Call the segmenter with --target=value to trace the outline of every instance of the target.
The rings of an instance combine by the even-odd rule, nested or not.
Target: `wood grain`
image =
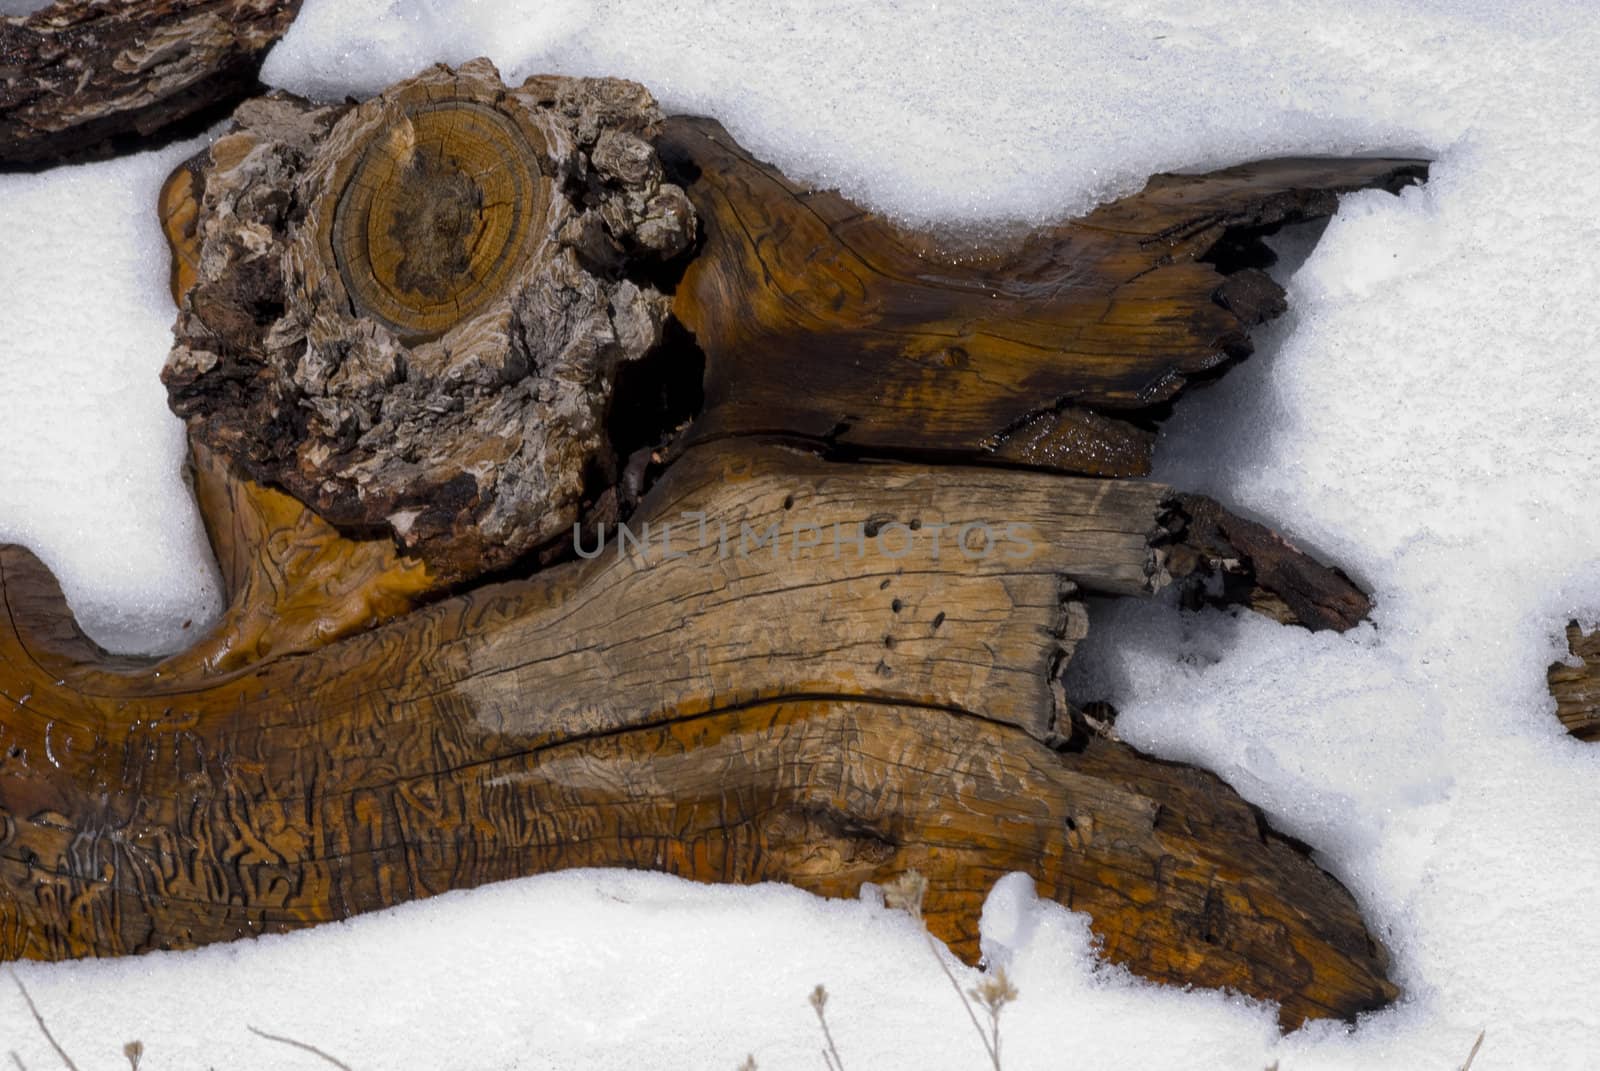
[[[243,105],[230,132],[168,182],[159,209],[173,250],[180,337],[166,376],[175,410],[190,420],[196,487],[233,601],[223,622],[191,650],[154,664],[105,656],[76,631],[52,577],[24,550],[0,550],[0,959],[122,954],[292,929],[488,881],[576,866],[639,866],[715,881],[782,881],[841,897],[915,869],[929,877],[929,926],[964,957],[977,956],[977,911],[995,877],[1021,869],[1052,899],[1088,913],[1109,959],[1163,983],[1225,987],[1280,1004],[1283,1025],[1377,1008],[1395,997],[1384,952],[1345,889],[1213,775],[1138,754],[1064,696],[1060,675],[1088,626],[1085,596],[1144,597],[1176,586],[1182,602],[1238,602],[1307,628],[1351,628],[1371,605],[1347,577],[1207,500],[1125,477],[1147,471],[1155,424],[1178,392],[1247,354],[1249,329],[1283,310],[1261,235],[1332,211],[1342,189],[1397,189],[1425,173],[1418,160],[1289,160],[1152,180],[1145,190],[1006,250],[960,256],[760,163],[709,120],[669,119],[650,146],[648,94],[626,82],[537,78],[510,89],[478,61],[429,71],[354,109],[275,94]],[[463,536],[450,520],[472,498],[423,479],[372,515],[285,476],[284,443],[346,403],[396,411],[408,387],[470,352],[488,380],[440,374],[441,398],[512,383],[540,332],[498,333],[472,301],[457,323],[382,296],[492,279],[500,259],[450,255],[469,225],[520,248],[515,211],[476,217],[444,158],[418,163],[417,131],[437,102],[514,109],[571,150],[504,177],[510,200],[554,190],[597,218],[546,237],[560,252],[537,282],[563,292],[575,266],[675,319],[642,393],[582,412],[591,452],[581,501],[530,547]],[[439,224],[447,246],[416,274],[390,233],[406,218]],[[374,526],[396,505],[439,512],[434,554],[411,554],[404,525]],[[459,420],[467,469],[503,427],[491,406]],[[583,374],[526,377],[559,392],[594,382]],[[673,262],[697,215],[704,227],[686,270]],[[695,412],[650,403],[651,392],[704,399]],[[602,118],[631,115],[611,137]]]
[[[706,409],[691,441],[733,433],[782,432],[859,449],[986,457],[1066,472],[1103,476],[1145,475],[1149,470],[1152,420],[1187,384],[1214,376],[1250,351],[1249,330],[1283,310],[1282,290],[1246,259],[1265,265],[1272,256],[1257,239],[1283,225],[1332,214],[1340,192],[1369,188],[1397,190],[1427,174],[1425,160],[1282,158],[1201,175],[1156,175],[1142,192],[1101,207],[1088,216],[1038,231],[1014,250],[955,254],[851,203],[836,192],[803,187],[747,153],[712,119],[673,117],[658,142],[671,174],[686,187],[703,223],[704,245],[679,286],[673,310],[707,354]]]
[[[1283,1022],[1363,1011],[1393,997],[1381,946],[1368,935],[1348,894],[1213,776],[1147,759],[1113,741],[1065,734],[1056,670],[1082,630],[1081,592],[1142,593],[1162,582],[1146,543],[1164,488],[1025,473],[830,463],[782,447],[690,451],[647,496],[641,516],[691,532],[704,512],[710,530],[780,521],[779,537],[837,521],[907,526],[1028,524],[1037,534],[1027,553],[973,558],[923,537],[903,556],[835,554],[831,543],[723,555],[718,540],[600,555],[424,608],[370,632],[224,674],[189,660],[144,667],[104,659],[75,630],[49,574],[21,549],[0,551],[6,627],[0,637],[0,901],[0,955],[46,958],[173,948],[311,924],[482,882],[570,866],[641,866],[717,881],[785,880],[830,896],[916,868],[931,876],[929,925],[965,957],[976,955],[975,916],[992,879],[1017,868],[1032,874],[1045,894],[1091,914],[1108,956],[1153,979],[1222,986],[1282,1002]]]

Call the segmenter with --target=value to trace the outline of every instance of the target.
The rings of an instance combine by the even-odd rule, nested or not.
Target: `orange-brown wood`
[[[1214,776],[1148,759],[1112,740],[1057,732],[1070,718],[1051,676],[1085,627],[1079,594],[1144,592],[1164,582],[1146,542],[1163,488],[974,469],[839,465],[783,449],[691,450],[648,495],[640,519],[675,523],[677,545],[605,553],[430,606],[370,632],[219,675],[200,663],[141,666],[105,660],[76,631],[49,574],[25,551],[1,551],[0,736],[0,955],[46,958],[173,948],[303,926],[491,880],[571,866],[644,866],[715,881],[784,880],[830,896],[915,868],[928,876],[932,932],[972,959],[981,897],[1003,872],[1028,871],[1046,894],[1090,914],[1110,959],[1163,982],[1220,985],[1282,1003],[1283,1022],[1354,1013],[1392,998],[1383,954],[1347,893]],[[811,542],[812,527],[870,520],[865,503],[919,536],[904,556],[835,554],[831,541]],[[970,560],[947,542],[935,557],[929,531],[979,522],[1025,524],[1037,535],[1026,549]],[[778,520],[781,551],[723,549],[716,534],[728,523],[765,531]],[[683,511],[707,516],[706,542]]]
[[[778,431],[856,450],[980,457],[1086,475],[1127,476],[1148,473],[1152,422],[1187,383],[1212,377],[1250,351],[1249,330],[1284,310],[1282,290],[1259,269],[1273,258],[1258,238],[1285,224],[1319,218],[1335,211],[1338,192],[1364,188],[1400,189],[1427,174],[1424,160],[1284,158],[1201,175],[1157,175],[1141,193],[1103,206],[1083,218],[1038,231],[1011,250],[954,253],[925,236],[912,235],[830,191],[803,187],[745,152],[715,121],[679,117],[668,120],[660,140],[662,156],[695,205],[706,237],[677,291],[674,311],[707,354],[706,410],[691,437]]]
[[[1146,471],[1154,422],[1186,383],[1212,375],[1248,351],[1248,328],[1282,310],[1259,237],[1283,223],[1330,213],[1341,189],[1399,187],[1423,173],[1416,160],[1282,160],[1201,176],[1158,176],[1145,191],[1002,252],[956,258],[829,193],[804,189],[742,151],[713,122],[668,120],[657,146],[704,228],[683,276],[657,263],[650,282],[673,294],[667,374],[705,380],[656,386],[705,398],[689,423],[634,396],[611,411],[665,432],[611,427],[610,484],[584,501],[584,543],[547,545],[476,588],[460,554],[446,580],[367,530],[338,531],[291,496],[240,477],[245,428],[193,449],[197,493],[233,599],[225,618],[191,650],[156,663],[106,656],[78,633],[49,573],[25,550],[0,547],[0,958],[123,954],[292,929],[483,882],[575,866],[646,866],[709,881],[788,881],[823,895],[847,895],[915,868],[930,880],[926,914],[934,933],[975,959],[977,910],[995,877],[1021,869],[1051,898],[1089,914],[1108,958],[1159,982],[1219,986],[1280,1003],[1283,1024],[1369,1010],[1394,998],[1385,953],[1344,888],[1214,776],[1140,755],[1066,700],[1059,675],[1088,627],[1085,596],[1145,596],[1177,584],[1187,600],[1218,595],[1311,627],[1349,628],[1368,603],[1343,576],[1208,502],[1121,477]],[[272,146],[274,168],[334,136],[343,111],[277,96],[166,186],[161,203],[180,305],[286,346],[294,337],[252,318],[271,303],[219,276],[201,303],[191,291],[203,226],[227,249],[229,221],[203,218],[207,169],[238,169],[243,146]],[[261,362],[241,344],[204,405],[223,404]],[[649,156],[592,148],[618,169]],[[271,400],[293,422],[293,391]],[[559,79],[529,85],[555,101]],[[618,517],[637,541],[619,551]],[[677,190],[646,169],[646,189]]]
[[[196,496],[222,573],[228,604],[222,618],[200,642],[160,664],[164,672],[175,673],[196,667],[212,673],[231,670],[266,658],[312,650],[402,615],[439,587],[422,562],[399,553],[390,539],[362,540],[347,538],[302,503],[287,494],[232,475],[217,456],[197,442],[191,449],[191,469]]]

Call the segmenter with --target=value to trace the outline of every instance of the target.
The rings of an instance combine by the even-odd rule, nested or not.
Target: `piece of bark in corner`
[[[235,102],[259,90],[258,71],[267,50],[282,36],[299,10],[301,0],[155,0],[105,3],[88,0],[61,0],[29,15],[0,18],[0,169],[24,169],[93,159],[150,147],[149,138],[168,131],[190,133],[225,116]]]
[[[1202,495],[1174,494],[1165,500],[1161,529],[1153,541],[1162,551],[1162,566],[1181,587],[1184,604],[1192,609],[1208,603],[1223,605],[1241,604],[1283,623],[1301,625],[1313,631],[1328,629],[1343,632],[1365,620],[1371,609],[1371,599],[1340,570],[1318,562],[1261,524],[1232,515],[1213,500]]]
[[[1600,629],[1585,631],[1576,620],[1567,625],[1566,636],[1571,654],[1580,661],[1578,665],[1570,665],[1563,660],[1549,665],[1547,676],[1550,691],[1557,703],[1557,716],[1570,734],[1586,741],[1600,740]]]

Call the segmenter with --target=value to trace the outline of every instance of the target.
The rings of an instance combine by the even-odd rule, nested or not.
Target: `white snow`
[[[160,185],[172,167],[205,144],[192,141],[150,154],[30,175],[0,175],[0,398],[5,399],[0,448],[0,541],[29,545],[54,570],[85,631],[103,645],[123,651],[165,650],[184,645],[220,608],[219,585],[202,525],[183,479],[183,428],[167,410],[159,373],[171,342],[175,311],[168,288],[168,256],[154,208]]]
[[[1588,922],[1600,885],[1600,750],[1561,733],[1543,682],[1566,619],[1600,620],[1600,555],[1591,486],[1600,456],[1596,71],[1600,15],[1584,4],[1278,3],[881,4],[461,3],[312,0],[265,70],[270,83],[326,95],[368,92],[429,62],[489,54],[510,78],[539,70],[630,75],[652,86],[669,109],[714,113],[759,154],[907,219],[964,228],[1052,218],[1137,187],[1145,174],[1288,152],[1420,151],[1438,160],[1425,189],[1350,197],[1290,284],[1291,313],[1261,335],[1258,356],[1181,405],[1163,437],[1158,475],[1257,515],[1343,565],[1376,593],[1374,621],[1345,636],[1312,635],[1255,618],[1128,603],[1096,608],[1093,652],[1072,687],[1119,704],[1119,730],[1143,749],[1214,768],[1350,885],[1393,953],[1405,1001],[1350,1030],[1323,1023],[1278,1040],[1270,1010],[1215,993],[1158,989],[1096,964],[1083,920],[1004,882],[984,916],[990,954],[1007,960],[1022,997],[1004,1013],[1006,1067],[1454,1069],[1487,1029],[1475,1068],[1587,1068],[1600,1050],[1600,932]],[[124,962],[18,967],[60,1039],[83,1067],[119,1067],[121,1042],[141,1037],[148,1067],[316,1067],[317,1059],[246,1033],[246,1024],[313,1042],[358,1068],[665,1067],[820,1068],[821,1037],[805,995],[821,983],[846,1067],[978,1068],[984,1054],[918,930],[872,902],[823,902],[783,888],[702,888],[655,876],[585,872],[513,882],[285,938]],[[0,181],[0,364],[9,433],[0,437],[0,519],[43,551],[98,634],[170,636],[176,620],[209,608],[209,574],[175,473],[181,444],[153,383],[165,351],[164,263],[145,215],[171,155]],[[17,995],[0,987],[0,1043],[37,1069],[53,1062]],[[116,560],[165,558],[186,549],[164,580],[118,589]],[[110,384],[116,406],[89,409],[83,382]]]

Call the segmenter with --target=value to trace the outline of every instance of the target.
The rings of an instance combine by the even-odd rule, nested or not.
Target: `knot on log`
[[[335,524],[358,533],[388,532],[446,583],[502,568],[571,527],[591,472],[608,466],[604,425],[617,369],[657,344],[670,301],[653,283],[660,264],[682,253],[694,238],[695,212],[681,189],[666,181],[650,137],[661,116],[645,88],[622,80],[539,77],[508,89],[487,59],[436,67],[354,108],[318,107],[280,95],[246,104],[199,170],[204,189],[194,246],[196,282],[182,300],[175,345],[163,373],[173,407],[193,433],[260,482],[283,486]]]

